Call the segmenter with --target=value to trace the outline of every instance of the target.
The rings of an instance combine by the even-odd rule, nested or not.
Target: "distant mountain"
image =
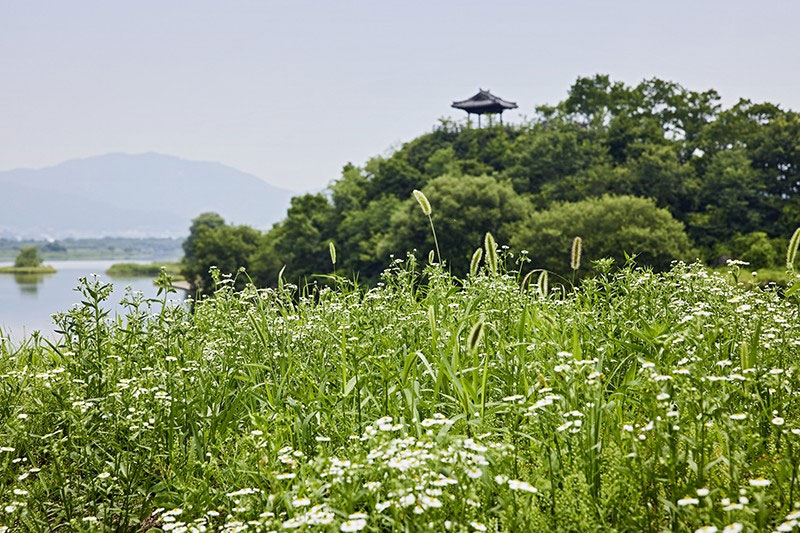
[[[228,221],[265,228],[284,217],[292,192],[271,185],[259,178],[219,163],[191,161],[172,156],[154,153],[139,154],[110,154],[68,161],[49,168],[0,171],[0,237],[47,238],[115,236],[142,237],[168,237],[187,234],[191,219],[203,212],[212,211],[219,213]]]

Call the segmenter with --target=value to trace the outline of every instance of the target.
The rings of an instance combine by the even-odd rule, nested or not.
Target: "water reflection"
[[[10,337],[13,342],[22,342],[26,336],[37,330],[41,331],[45,336],[53,338],[53,313],[66,311],[81,300],[81,296],[75,291],[80,277],[92,277],[94,273],[98,273],[103,281],[110,281],[105,272],[115,261],[55,261],[51,263],[57,272],[44,275],[39,274],[33,275],[0,274],[0,336]],[[102,307],[110,311],[110,317],[127,312],[120,303],[124,296],[127,287],[140,292],[147,298],[156,298],[157,291],[152,278],[113,279],[114,291]],[[172,296],[179,304],[183,299],[183,292]]]
[[[22,274],[18,273],[13,275],[14,279],[21,293],[25,297],[37,297],[39,286],[49,274]]]

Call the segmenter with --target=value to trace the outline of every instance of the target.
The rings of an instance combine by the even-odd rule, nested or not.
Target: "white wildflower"
[[[511,490],[516,490],[532,493],[536,493],[539,491],[527,482],[518,480],[510,479],[508,481],[508,485]]]

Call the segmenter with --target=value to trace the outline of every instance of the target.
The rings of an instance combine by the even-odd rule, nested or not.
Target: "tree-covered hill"
[[[751,262],[755,266],[775,263],[786,238],[800,223],[800,115],[777,105],[743,100],[725,109],[715,91],[698,92],[655,78],[631,87],[601,75],[578,79],[561,103],[539,106],[532,118],[521,124],[476,126],[444,120],[431,132],[410,141],[388,157],[374,157],[361,166],[348,164],[324,193],[294,197],[286,218],[264,234],[242,227],[227,226],[222,219],[193,226],[193,237],[186,244],[188,278],[209,281],[208,270],[213,265],[235,269],[242,265],[259,284],[274,284],[282,267],[286,279],[295,280],[331,270],[327,243],[337,245],[340,272],[358,273],[361,279],[374,280],[392,255],[416,248],[424,256],[434,246],[425,219],[411,199],[413,189],[422,190],[430,199],[441,238],[443,258],[460,274],[484,232],[491,231],[503,243],[528,250],[534,262],[557,271],[568,269],[568,250],[553,247],[581,231],[588,259],[637,253],[641,260],[661,268],[672,258],[701,258],[713,264],[734,256]],[[577,213],[593,213],[578,222]],[[642,204],[630,196],[650,199]]]

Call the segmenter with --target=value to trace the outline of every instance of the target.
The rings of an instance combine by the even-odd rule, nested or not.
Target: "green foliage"
[[[432,131],[411,140],[387,155],[370,159],[360,167],[349,163],[323,194],[298,197],[286,217],[262,239],[250,261],[252,276],[261,284],[275,285],[281,268],[287,281],[303,284],[315,274],[328,274],[327,241],[337,243],[337,274],[375,284],[390,252],[398,256],[416,247],[422,255],[435,248],[429,222],[413,210],[409,201],[413,190],[437,191],[443,178],[451,191],[440,191],[448,200],[431,215],[443,260],[459,274],[466,272],[469,259],[484,232],[491,231],[503,242],[510,242],[509,222],[534,210],[547,211],[560,202],[578,202],[607,195],[647,197],[681,223],[700,257],[711,264],[723,264],[726,258],[748,254],[759,264],[778,260],[764,243],[741,250],[741,236],[762,232],[773,245],[800,225],[800,114],[768,103],[741,102],[723,109],[716,91],[694,91],[668,81],[652,79],[631,86],[599,75],[577,79],[562,102],[537,108],[536,115],[520,124],[477,127],[468,122],[441,121]],[[663,266],[669,254],[686,252],[685,243],[657,257],[635,247],[652,239],[631,231],[623,240],[626,250]],[[475,179],[489,179],[484,199],[476,188]],[[586,235],[588,256],[597,259],[590,241]],[[495,217],[506,198],[510,207]],[[618,249],[615,258],[624,259]]]
[[[208,292],[214,288],[215,282],[212,270],[217,269],[223,274],[237,274],[240,268],[248,268],[251,256],[255,253],[262,237],[260,232],[247,226],[227,226],[221,216],[213,213],[206,213],[193,220],[190,235],[184,243],[185,256],[182,261],[181,273],[197,290]],[[239,287],[243,286],[246,280],[237,276],[235,284]]]
[[[729,276],[682,264],[662,274],[629,267],[586,280],[575,290],[519,290],[519,272],[507,272],[508,252],[500,252],[496,275],[485,270],[459,281],[435,264],[420,272],[415,261],[396,261],[377,287],[364,291],[346,282],[299,295],[290,288],[234,290],[230,283],[219,283],[216,293],[195,303],[193,313],[182,307],[129,294],[124,315],[113,320],[105,304],[112,286],[83,279],[79,287],[81,303],[55,317],[62,336],[49,342],[35,336],[19,347],[0,341],[0,531],[279,531],[595,531],[773,530],[797,517],[800,453],[800,340],[798,307],[773,290],[746,290]],[[196,252],[202,252],[203,233],[220,227],[199,229]],[[166,290],[171,282],[165,274],[158,282]]]
[[[504,175],[510,178],[516,190],[521,193],[538,193],[549,184],[556,184],[572,176],[585,173],[594,167],[602,166],[608,162],[607,149],[600,141],[598,133],[570,122],[562,121],[555,121],[535,126],[529,134],[519,136],[509,148],[506,158],[509,166]],[[555,199],[567,199],[546,197],[542,199],[543,203]]]
[[[750,266],[757,269],[769,267],[778,264],[779,252],[776,248],[776,244],[763,232],[753,232],[745,235],[738,235],[730,240],[730,247],[733,253],[733,257],[748,262]]]
[[[27,247],[23,247],[15,258],[14,266],[18,268],[40,267],[43,261],[36,246],[29,246]]]
[[[746,232],[753,228],[763,227],[765,192],[765,185],[759,182],[758,175],[744,150],[740,148],[718,152],[710,156],[698,194],[697,201],[701,208],[689,215],[688,220],[690,234],[698,245],[711,248],[716,244],[724,242],[736,235]]]
[[[432,180],[422,191],[429,201],[432,208],[432,216],[442,257],[456,273],[463,274],[469,271],[470,262],[475,248],[481,245],[485,232],[492,232],[500,241],[508,242],[510,235],[510,224],[521,220],[531,211],[529,203],[519,196],[509,184],[500,182],[490,177],[462,177],[444,176]],[[399,257],[409,250],[417,248],[423,256],[436,247],[426,215],[421,211],[416,199],[409,197],[392,215],[390,228],[381,244],[381,251],[384,258],[393,253]]]
[[[582,237],[582,250],[581,273],[590,272],[591,262],[603,258],[613,258],[618,266],[627,263],[626,255],[636,254],[637,262],[663,270],[675,259],[691,259],[692,248],[681,223],[675,220],[667,210],[655,206],[652,200],[628,196],[605,196],[572,203],[559,203],[547,210],[534,212],[510,231],[513,249],[529,251],[534,266],[563,274],[571,272],[571,249],[576,236]]]
[[[286,218],[265,235],[260,248],[255,253],[252,263],[252,274],[261,282],[275,284],[279,269],[286,265],[286,277],[293,282],[301,283],[309,280],[311,275],[331,272],[329,249],[329,241],[339,242],[334,233],[336,214],[334,208],[323,194],[307,194],[293,198]]]

